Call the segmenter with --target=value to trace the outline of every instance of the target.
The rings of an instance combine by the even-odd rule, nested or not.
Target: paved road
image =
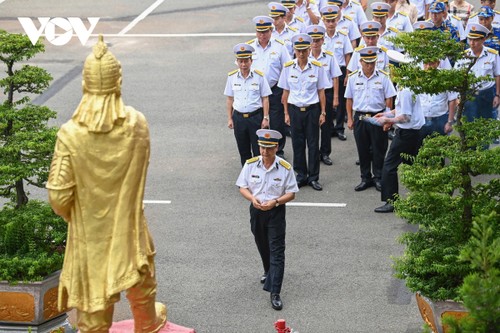
[[[359,181],[359,169],[355,166],[356,152],[352,132],[345,143],[333,138],[333,166],[321,166],[320,182],[325,186],[322,193],[306,187],[297,196],[297,203],[346,203],[344,208],[288,207],[287,259],[283,292],[284,310],[278,313],[270,307],[268,294],[262,290],[258,279],[263,270],[250,232],[248,204],[239,194],[234,184],[240,170],[239,159],[233,134],[226,126],[224,87],[227,72],[235,68],[231,51],[234,44],[250,39],[253,31],[252,16],[267,14],[266,1],[234,0],[148,1],[55,1],[0,0],[0,28],[13,32],[23,32],[17,17],[100,17],[94,33],[102,33],[123,66],[123,93],[125,102],[144,112],[151,126],[152,153],[146,192],[146,200],[163,200],[171,203],[146,204],[146,212],[157,248],[158,299],[168,304],[170,321],[196,329],[198,333],[233,332],[274,332],[273,323],[279,318],[285,318],[291,327],[302,333],[320,332],[369,333],[377,332],[410,333],[420,332],[421,321],[414,299],[402,282],[394,278],[390,257],[401,254],[402,248],[395,239],[410,226],[393,215],[376,215],[372,210],[380,204],[380,194],[373,189],[358,193],[352,190]],[[32,61],[49,70],[55,79],[46,93],[35,100],[58,112],[57,126],[70,117],[81,97],[81,66],[96,38],[92,36],[84,47],[75,36],[67,45],[57,47],[46,42],[46,52]],[[125,301],[116,306],[115,321],[131,317]],[[34,197],[45,197],[44,191],[32,189]],[[290,139],[285,150],[287,157],[292,157]],[[219,36],[196,36],[203,33],[234,34]],[[153,11],[138,19],[149,8]]]

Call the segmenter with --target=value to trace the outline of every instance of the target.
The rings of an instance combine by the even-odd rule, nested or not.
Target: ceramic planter
[[[444,316],[452,316],[456,318],[461,318],[467,316],[468,312],[462,304],[457,302],[451,301],[433,301],[417,292],[416,297],[417,302],[421,315],[424,320],[430,327],[434,333],[447,333],[447,327],[442,325],[442,320]]]
[[[19,332],[27,332],[29,327],[32,332],[45,333],[50,333],[60,327],[64,328],[64,333],[74,332],[67,319],[66,311],[58,311],[57,306],[59,277],[60,271],[48,276],[44,281],[29,283],[20,283],[16,285],[10,285],[6,282],[0,282],[0,332],[18,333]]]

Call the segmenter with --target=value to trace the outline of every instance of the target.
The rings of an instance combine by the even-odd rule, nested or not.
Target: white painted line
[[[142,13],[137,17],[123,29],[117,34],[122,35],[124,35],[125,34],[135,26],[138,22],[142,20],[161,4],[165,1],[163,0],[158,0],[149,7]]]
[[[285,204],[287,205],[285,206],[305,207],[318,207],[337,208],[344,208],[348,205],[345,203],[323,203],[303,202],[290,202]]]
[[[129,34],[123,35],[125,34],[101,34],[105,37],[123,37],[146,38],[174,38],[195,37],[254,37],[256,33],[202,33],[180,34]],[[92,37],[96,37],[100,34],[91,34]]]
[[[6,0],[0,0],[0,4],[4,2]]]
[[[171,201],[169,200],[144,200],[142,201],[146,204],[171,204]]]

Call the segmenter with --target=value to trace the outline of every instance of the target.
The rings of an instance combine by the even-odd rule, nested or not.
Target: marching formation
[[[500,102],[499,13],[494,10],[495,2],[487,0],[477,13],[472,13],[473,7],[464,0],[454,2],[419,0],[387,0],[370,4],[372,19],[368,20],[365,11],[367,4],[351,0],[284,0],[267,4],[267,15],[254,17],[256,39],[233,46],[238,69],[229,72],[224,92],[226,99],[227,125],[234,133],[241,163],[243,167],[236,184],[244,198],[251,202],[250,211],[251,228],[263,263],[264,273],[261,278],[265,290],[271,292],[271,306],[278,311],[283,305],[280,294],[284,270],[286,202],[293,200],[300,187],[307,186],[321,192],[320,164],[332,165],[332,136],[344,142],[347,138],[345,127],[352,132],[356,144],[361,181],[353,189],[360,192],[374,186],[381,194],[382,205],[374,210],[378,213],[394,212],[393,201],[398,194],[397,167],[405,161],[402,156],[415,156],[424,138],[434,133],[451,134],[458,98],[457,92],[415,95],[411,90],[395,87],[389,74],[390,66],[406,61],[403,50],[395,47],[389,37],[417,30],[438,30],[449,33],[449,37],[464,44],[467,53],[478,59],[471,70],[477,75],[495,78],[480,85],[477,98],[466,102],[465,115],[469,121],[479,118],[496,118]],[[422,64],[422,68],[448,69],[468,65],[462,62],[452,64],[447,58],[437,62]],[[283,156],[287,136],[291,137],[293,157]]]

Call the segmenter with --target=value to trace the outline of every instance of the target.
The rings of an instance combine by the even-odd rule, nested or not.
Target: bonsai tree
[[[6,75],[0,79],[0,87],[7,99],[0,101],[0,196],[9,200],[0,213],[0,280],[32,280],[41,279],[46,275],[59,269],[62,265],[63,251],[65,239],[65,223],[53,213],[49,205],[42,202],[28,202],[28,194],[25,188],[26,184],[44,188],[48,175],[57,129],[48,126],[48,121],[56,116],[55,112],[44,106],[35,105],[30,102],[30,95],[42,93],[48,86],[53,77],[45,70],[33,65],[18,66],[20,63],[28,60],[44,50],[43,44],[32,45],[28,37],[20,34],[12,34],[0,29],[0,60],[5,70]]]
[[[467,59],[461,44],[450,39],[448,34],[437,31],[417,30],[411,33],[398,35],[392,39],[396,46],[404,48],[412,61],[392,69],[394,81],[400,86],[409,88],[417,94],[424,93],[430,94],[448,91],[459,92],[460,100],[456,113],[455,135],[445,136],[434,136],[426,139],[412,165],[404,165],[400,166],[401,180],[408,190],[408,196],[398,198],[394,204],[397,214],[412,224],[418,225],[418,231],[404,233],[399,240],[406,246],[404,254],[395,260],[396,276],[405,280],[408,288],[414,292],[419,291],[424,295],[434,300],[462,300],[459,291],[465,277],[478,269],[459,259],[460,251],[470,242],[473,218],[484,214],[488,215],[492,212],[500,213],[500,152],[499,148],[483,149],[500,135],[500,122],[492,119],[480,119],[468,124],[463,116],[465,102],[473,98],[476,92],[477,83],[486,79],[484,77],[476,78],[471,70],[476,58]],[[467,65],[460,68],[423,70],[419,64],[447,58],[453,63],[468,59]],[[495,234],[499,232],[498,220],[492,227]]]

